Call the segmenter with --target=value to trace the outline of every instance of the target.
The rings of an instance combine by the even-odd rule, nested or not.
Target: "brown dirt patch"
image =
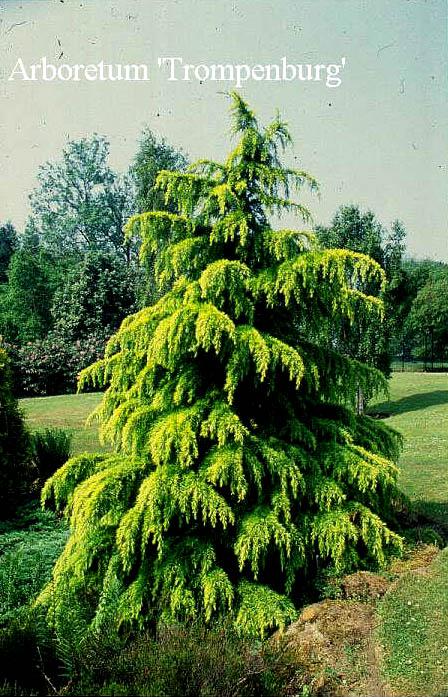
[[[291,625],[283,634],[274,636],[274,643],[296,664],[304,682],[308,685],[312,694],[325,696],[360,695],[358,694],[379,696],[386,694],[380,678],[372,636],[376,621],[374,605],[350,600],[326,600],[304,608],[298,621]]]
[[[434,545],[421,543],[416,545],[403,559],[398,560],[391,565],[390,569],[390,573],[398,577],[410,571],[419,571],[419,573],[424,573],[442,550]]]
[[[349,599],[358,600],[364,602],[378,601],[386,592],[390,586],[390,580],[378,574],[365,571],[359,571],[344,578],[340,584],[345,598]]]
[[[381,649],[376,638],[377,616],[376,603],[403,574],[411,573],[424,574],[440,551],[435,545],[419,544],[411,550],[405,558],[394,562],[389,569],[389,579],[382,575],[363,571],[349,575],[341,580],[334,580],[334,584],[342,595],[341,599],[318,602],[303,608],[299,619],[285,630],[283,634],[277,633],[272,638],[272,648],[286,659],[287,664],[292,668],[292,677],[288,685],[288,693],[292,695],[302,694],[305,684],[309,695],[324,697],[385,697],[392,694],[381,673]]]

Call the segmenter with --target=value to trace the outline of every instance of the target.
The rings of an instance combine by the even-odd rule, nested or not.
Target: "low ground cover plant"
[[[57,428],[48,428],[33,432],[31,436],[31,450],[34,463],[36,465],[41,481],[44,482],[69,459],[72,453],[72,437],[67,431]]]

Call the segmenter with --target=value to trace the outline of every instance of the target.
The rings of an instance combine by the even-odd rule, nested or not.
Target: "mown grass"
[[[442,523],[448,524],[448,373],[393,373],[390,385],[390,399],[371,405],[370,410],[389,414],[386,423],[400,431],[404,437],[404,448],[399,464],[401,469],[400,486],[424,513]]]
[[[27,422],[32,430],[54,427],[62,428],[72,435],[72,453],[77,454],[83,452],[102,451],[107,449],[100,444],[98,436],[98,424],[94,423],[88,426],[85,425],[86,419],[99,403],[102,397],[101,393],[88,393],[77,395],[66,395],[46,397],[27,398],[20,400],[20,405],[25,414]]]
[[[378,632],[379,640],[383,647],[383,672],[394,695],[437,695],[448,694],[448,548],[437,557],[428,570],[413,571],[401,577],[386,594],[379,608],[380,620]],[[448,373],[394,373],[390,384],[391,390],[390,399],[371,406],[371,410],[388,414],[387,423],[401,432],[404,437],[404,449],[399,463],[401,468],[400,486],[416,505],[416,509],[448,528]]]
[[[448,695],[448,547],[437,556],[427,571],[411,572],[400,578],[384,597],[379,609],[380,619],[379,639],[383,647],[383,664],[385,675],[395,695]]]

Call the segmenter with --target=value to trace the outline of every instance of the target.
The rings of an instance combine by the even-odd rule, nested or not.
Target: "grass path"
[[[448,549],[445,549],[428,568],[420,568],[406,574],[393,585],[380,604],[378,638],[383,650],[383,671],[394,695],[410,695],[448,694]],[[405,440],[403,453],[400,459],[401,473],[400,486],[425,514],[448,527],[448,373],[394,373],[391,382],[391,399],[376,405],[371,409],[391,414],[386,422],[401,432]]]

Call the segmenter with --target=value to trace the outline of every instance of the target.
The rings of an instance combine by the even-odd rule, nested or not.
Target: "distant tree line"
[[[176,211],[154,184],[159,170],[184,171],[188,164],[187,156],[145,127],[132,163],[126,175],[117,174],[108,164],[109,144],[106,138],[98,135],[67,143],[58,161],[44,163],[38,171],[36,188],[30,193],[31,214],[22,231],[18,231],[9,220],[0,226],[0,332],[9,349],[15,371],[17,392],[24,394],[44,394],[74,391],[78,371],[101,356],[108,338],[117,328],[125,316],[157,300],[160,291],[155,280],[156,253],[142,268],[138,263],[139,239],[125,239],[123,229],[130,216],[150,210]],[[344,248],[371,256],[385,271],[387,284],[381,289],[366,284],[358,290],[383,297],[385,311],[382,321],[368,312],[360,313],[355,324],[347,320],[338,327],[319,327],[320,340],[347,355],[389,373],[393,356],[405,351],[407,355],[421,356],[430,333],[433,351],[443,352],[448,343],[448,263],[411,259],[406,255],[405,232],[402,222],[395,220],[388,231],[371,211],[362,212],[357,204],[339,207],[329,225],[316,227],[315,232],[322,247]],[[160,240],[160,254],[164,243]]]
[[[382,320],[365,314],[354,324],[347,323],[329,338],[341,351],[365,363],[375,365],[388,375],[394,357],[401,355],[411,358],[423,358],[430,337],[434,355],[442,357],[448,349],[448,263],[426,259],[418,260],[407,256],[405,242],[406,232],[402,223],[398,220],[394,221],[389,231],[379,222],[372,211],[362,212],[357,205],[347,205],[339,208],[329,226],[317,226],[316,232],[323,247],[340,247],[363,253],[371,257],[381,265],[386,275],[386,283],[381,293],[384,304],[384,316]],[[363,288],[373,294],[379,290],[374,288]]]

